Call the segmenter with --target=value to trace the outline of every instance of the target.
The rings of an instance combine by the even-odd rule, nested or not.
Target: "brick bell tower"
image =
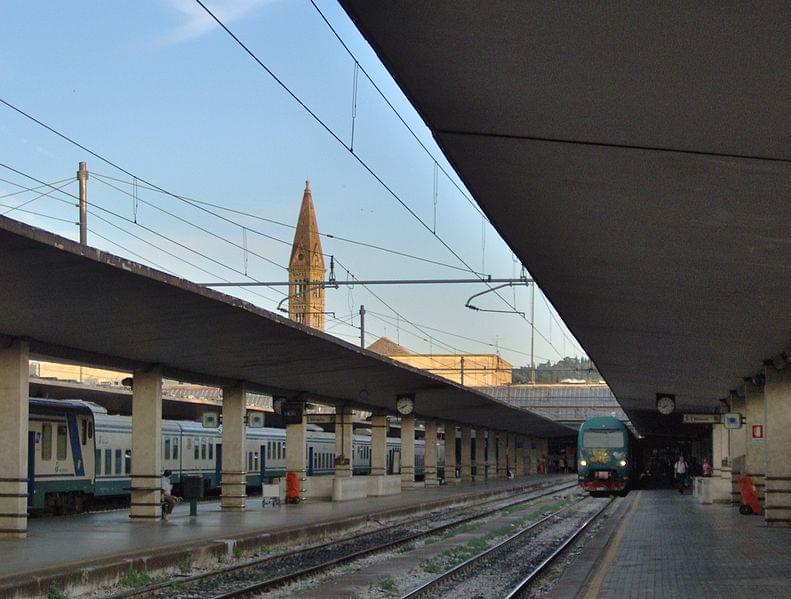
[[[289,263],[289,317],[297,322],[324,331],[325,292],[324,288],[317,286],[325,280],[325,268],[315,210],[313,203],[310,182],[306,181]]]

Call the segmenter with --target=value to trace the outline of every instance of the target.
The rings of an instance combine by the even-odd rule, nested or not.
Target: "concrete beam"
[[[223,416],[222,435],[221,509],[226,511],[243,511],[246,507],[246,487],[245,438],[246,390],[244,383],[239,385],[224,387],[222,391],[222,412]]]
[[[162,369],[157,365],[145,369],[135,370],[133,379],[131,471],[131,518],[141,520],[157,520],[161,518],[162,438],[161,428],[162,418]]]
[[[27,509],[28,487],[27,474],[28,458],[29,414],[29,353],[28,344],[21,340],[14,340],[8,346],[0,348],[0,408],[2,415],[0,419],[0,538],[25,538],[27,533]]]

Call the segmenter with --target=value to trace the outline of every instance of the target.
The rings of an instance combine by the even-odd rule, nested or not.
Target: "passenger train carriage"
[[[29,487],[28,505],[31,510],[49,510],[58,513],[84,510],[93,497],[117,497],[129,495],[131,466],[131,416],[110,416],[105,409],[95,404],[78,400],[51,400],[30,398],[28,475]],[[222,457],[221,429],[204,428],[199,422],[163,420],[162,425],[162,469],[171,471],[176,492],[183,474],[201,474],[206,490],[218,489],[221,481]],[[269,479],[285,475],[285,430],[270,428],[247,428],[245,435],[245,454],[248,486],[254,487]],[[332,432],[308,431],[306,472],[311,476],[334,474],[335,436]],[[369,436],[355,435],[353,439],[353,470],[355,474],[370,474],[371,448]],[[388,473],[398,472],[400,466],[400,438],[387,438]],[[422,477],[424,469],[424,442],[417,439],[415,451],[415,474]],[[444,467],[444,442],[439,442],[438,470]]]
[[[590,418],[581,425],[578,435],[577,451],[578,477],[581,487],[592,494],[617,492],[626,493],[633,479],[634,462],[631,446],[630,432],[623,422],[613,417],[605,416]]]

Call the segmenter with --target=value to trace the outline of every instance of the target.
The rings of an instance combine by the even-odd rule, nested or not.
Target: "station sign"
[[[755,440],[760,440],[764,439],[764,424],[753,424],[751,427],[751,438]]]
[[[733,430],[740,429],[743,421],[741,413],[731,412],[723,415],[723,425],[725,429]]]
[[[683,414],[683,423],[688,424],[718,424],[722,422],[722,416],[719,414]]]
[[[335,424],[335,414],[307,414],[307,424]]]

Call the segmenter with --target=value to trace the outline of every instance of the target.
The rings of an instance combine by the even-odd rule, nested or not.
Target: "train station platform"
[[[175,567],[186,559],[193,563],[206,559],[215,562],[234,555],[234,550],[253,551],[264,545],[271,547],[314,542],[328,536],[352,531],[379,521],[416,514],[452,505],[494,497],[518,490],[576,482],[576,475],[531,475],[512,480],[495,480],[464,485],[446,485],[429,489],[421,487],[395,495],[342,502],[312,501],[297,505],[283,505],[279,508],[263,507],[260,497],[248,497],[246,510],[242,512],[221,511],[217,500],[199,503],[197,517],[190,517],[188,505],[178,504],[168,520],[152,522],[130,521],[128,509],[71,516],[31,518],[27,539],[0,540],[0,597],[15,596],[13,591],[20,591],[19,596],[36,596],[35,589],[45,594],[50,584],[88,591],[99,579],[111,583],[132,567],[153,571]]]
[[[607,523],[561,577],[551,595],[553,599],[563,598],[608,599],[655,597],[668,598],[709,597],[788,597],[791,586],[791,529],[767,528],[763,517],[740,515],[736,508],[724,505],[701,505],[696,498],[669,490],[644,490],[630,493],[610,520],[609,531]]]

